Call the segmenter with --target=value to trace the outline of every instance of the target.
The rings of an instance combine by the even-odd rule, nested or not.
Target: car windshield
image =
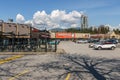
[[[103,42],[97,42],[94,44],[103,44]]]

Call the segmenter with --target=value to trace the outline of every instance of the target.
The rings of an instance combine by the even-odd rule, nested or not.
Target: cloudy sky
[[[0,19],[2,19],[5,21],[10,18],[14,19],[15,22],[22,23],[29,23],[38,28],[43,29],[46,27],[47,29],[56,28],[63,28],[76,27],[80,27],[80,18],[82,14],[84,14],[88,16],[89,26],[94,25],[98,26],[104,24],[108,24],[115,27],[116,25],[117,27],[120,23],[120,0],[1,0],[0,3]]]

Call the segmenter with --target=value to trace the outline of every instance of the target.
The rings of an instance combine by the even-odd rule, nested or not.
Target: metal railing
[[[21,40],[23,39],[19,40],[19,41],[14,39],[14,41],[13,43],[13,39],[3,39],[1,40],[0,41],[0,52],[56,52],[57,48],[57,43],[55,42],[54,44],[50,44],[51,40],[47,41],[49,40],[43,40],[45,39],[41,40],[42,39],[36,40],[27,40],[27,38],[25,42],[25,39]]]
[[[0,32],[0,38],[1,37],[0,39],[0,52],[32,52],[30,51],[37,52],[47,52],[51,51],[54,52],[52,51],[56,52],[57,50],[57,43],[55,43],[58,41],[54,40],[55,42],[54,44],[50,44],[51,39],[47,38],[36,38],[38,39],[34,38],[35,39],[29,38],[20,38],[20,36],[27,36],[31,34],[20,34],[22,35],[18,34],[19,35],[14,34],[14,32],[9,32],[5,33],[6,32]],[[2,37],[1,36],[3,36],[3,34],[11,36],[11,38]],[[15,37],[18,36],[17,38]]]

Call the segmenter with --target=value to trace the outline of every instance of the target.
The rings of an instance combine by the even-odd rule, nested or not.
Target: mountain
[[[80,30],[80,27],[77,27],[73,28],[67,28],[69,29],[73,29]]]
[[[74,28],[70,28],[64,29],[60,28],[56,28],[50,29],[50,31],[55,32],[59,32],[67,30],[67,29],[72,29],[80,30],[80,27],[76,27]]]
[[[56,32],[60,32],[65,30],[61,28],[52,28],[54,29],[50,29],[50,31]]]
[[[76,27],[75,29],[80,30],[80,27]]]

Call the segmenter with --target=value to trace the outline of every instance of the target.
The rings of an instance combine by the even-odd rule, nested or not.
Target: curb
[[[38,55],[51,54],[62,54],[66,53],[64,49],[59,49],[55,52],[0,52],[0,55]]]

